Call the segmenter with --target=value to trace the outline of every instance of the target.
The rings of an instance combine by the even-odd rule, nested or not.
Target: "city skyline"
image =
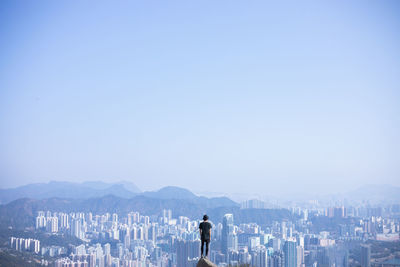
[[[388,184],[400,187],[400,120],[400,75],[400,31],[399,3],[395,1],[368,2],[362,1],[334,2],[243,3],[226,1],[197,3],[175,2],[153,4],[137,2],[35,2],[7,1],[0,5],[0,33],[6,41],[0,47],[0,189],[53,180],[75,182],[95,180],[114,182],[122,180],[132,181],[144,191],[171,185],[187,188],[195,192],[214,192],[260,194],[271,192],[278,194],[342,192],[368,184]]]
[[[309,267],[321,265],[345,267],[390,265],[398,260],[399,233],[400,229],[398,217],[400,205],[395,204],[384,207],[358,206],[327,207],[323,209],[316,207],[305,208],[300,206],[294,207],[284,215],[277,210],[270,210],[274,218],[262,219],[258,215],[266,211],[250,208],[244,217],[239,214],[220,213],[210,219],[213,244],[209,259],[219,267],[247,265],[257,267]],[[200,258],[200,238],[198,226],[201,221],[198,215],[174,214],[172,210],[160,208],[149,213],[132,210],[118,213],[103,210],[99,213],[97,208],[81,211],[68,212],[68,207],[54,207],[50,210],[37,210],[36,214],[30,214],[30,227],[42,241],[50,236],[73,237],[67,248],[64,242],[52,242],[43,246],[40,240],[32,238],[32,234],[27,237],[9,236],[10,250],[19,251],[44,264],[63,267],[67,266],[95,267],[119,266],[160,267],[168,266],[179,267],[195,267]],[[391,255],[389,261],[387,254],[389,250]],[[237,214],[240,222],[235,220]],[[248,217],[252,212],[254,217]]]

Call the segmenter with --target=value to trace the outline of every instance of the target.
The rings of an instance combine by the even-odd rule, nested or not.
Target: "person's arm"
[[[201,224],[200,222],[199,228],[200,238],[202,234],[202,232]]]

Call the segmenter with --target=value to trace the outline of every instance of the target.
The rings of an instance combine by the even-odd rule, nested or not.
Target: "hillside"
[[[194,220],[201,219],[202,215],[206,213],[210,215],[210,220],[216,223],[221,221],[224,214],[229,213],[233,213],[237,223],[245,223],[254,222],[263,225],[274,220],[289,219],[293,216],[288,210],[284,209],[265,210],[261,209],[250,209],[242,210],[235,202],[224,199],[221,203],[219,199],[215,199],[199,198],[190,200],[178,199],[159,199],[142,196],[138,196],[128,199],[118,197],[111,195],[98,198],[82,199],[74,199],[54,198],[35,200],[26,198],[17,200],[5,205],[0,205],[0,227],[4,229],[11,226],[17,229],[21,229],[34,226],[34,218],[39,210],[47,211],[78,212],[107,213],[117,213],[123,216],[132,211],[137,211],[143,214],[150,215],[160,214],[163,209],[172,209],[174,217],[181,216],[185,216]],[[229,206],[223,206],[227,203],[233,203]]]
[[[0,189],[0,203],[4,204],[22,198],[43,199],[55,197],[66,198],[72,198],[76,199],[85,198],[101,197],[110,194],[126,198],[130,198],[141,192],[133,183],[127,182],[114,183],[94,182],[88,182],[78,183],[66,182],[52,181],[48,183],[38,183],[21,186],[16,188],[4,189]]]

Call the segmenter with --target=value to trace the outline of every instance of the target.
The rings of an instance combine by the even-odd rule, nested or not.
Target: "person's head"
[[[204,215],[203,218],[204,221],[207,221],[209,217],[206,215]]]

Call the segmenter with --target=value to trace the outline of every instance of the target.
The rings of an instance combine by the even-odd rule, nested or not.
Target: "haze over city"
[[[127,180],[133,182],[142,190],[154,190],[170,185],[184,187],[196,192],[212,192],[257,194],[320,193],[344,192],[368,184],[389,184],[400,187],[400,49],[400,6],[398,1],[314,1],[293,5],[289,2],[281,3],[220,1],[216,2],[137,2],[7,1],[0,8],[0,114],[0,188],[7,188],[36,182],[63,181],[77,182],[93,180],[112,182]]]

